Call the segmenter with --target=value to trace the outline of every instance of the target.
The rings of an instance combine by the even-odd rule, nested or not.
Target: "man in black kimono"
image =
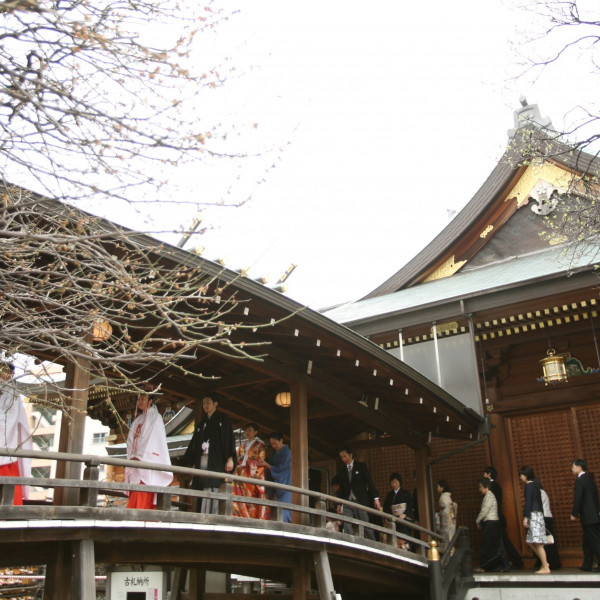
[[[218,399],[215,395],[204,397],[202,402],[205,415],[196,427],[191,441],[182,460],[183,463],[204,470],[226,473],[233,472],[236,455],[235,440],[231,424],[227,416],[217,410],[218,406]],[[196,476],[192,480],[192,489],[218,492],[221,480]],[[203,497],[199,512],[218,514],[218,501]]]

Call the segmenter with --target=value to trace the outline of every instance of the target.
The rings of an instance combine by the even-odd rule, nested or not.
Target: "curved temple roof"
[[[289,409],[277,407],[274,402],[275,394],[301,381],[306,382],[308,393],[308,440],[315,455],[333,456],[341,445],[361,432],[370,431],[375,438],[384,437],[415,447],[423,446],[431,435],[468,439],[476,437],[483,423],[482,418],[422,375],[357,333],[259,283],[185,250],[165,244],[158,245],[154,238],[121,228],[107,221],[98,221],[104,230],[103,243],[111,244],[111,231],[151,253],[156,261],[174,272],[186,266],[200,267],[219,290],[224,300],[234,297],[236,301],[223,318],[222,325],[244,324],[248,327],[231,327],[230,339],[248,344],[260,343],[257,352],[260,358],[248,359],[225,356],[209,346],[201,347],[193,361],[188,360],[185,367],[188,372],[155,364],[144,365],[139,372],[140,381],[149,380],[160,384],[163,395],[158,401],[178,408],[190,404],[212,391],[221,393],[225,398],[220,407],[231,419],[235,427],[251,421],[257,422],[262,431],[289,430]],[[38,211],[64,212],[67,218],[74,219],[80,213],[40,197]],[[131,410],[131,397],[128,404],[114,402],[121,415]],[[160,315],[153,315],[154,325],[161,328]]]

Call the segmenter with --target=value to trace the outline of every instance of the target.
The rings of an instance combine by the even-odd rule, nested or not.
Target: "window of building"
[[[49,466],[39,466],[37,467],[33,466],[31,471],[33,477],[46,478],[50,478],[51,467]]]
[[[101,444],[105,443],[107,434],[106,432],[98,432],[93,434],[92,444]]]
[[[46,434],[42,435],[33,435],[33,442],[40,450],[45,451],[51,450],[53,445],[54,439],[54,434]]]
[[[51,425],[54,421],[54,417],[57,412],[56,408],[49,407],[41,405],[36,405],[33,410],[34,414],[39,414],[41,419],[48,425]]]

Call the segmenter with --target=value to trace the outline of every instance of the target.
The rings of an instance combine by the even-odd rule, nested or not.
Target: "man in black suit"
[[[339,451],[340,457],[345,466],[340,471],[338,476],[340,487],[336,495],[341,498],[366,506],[373,506],[379,510],[380,506],[379,496],[366,464],[355,460],[352,451],[345,447]],[[338,509],[343,515],[369,522],[369,516],[364,510],[355,510],[345,506],[339,506]],[[352,524],[345,522],[343,528],[344,533],[353,534]],[[374,530],[365,529],[365,538],[375,540]]]
[[[579,569],[585,571],[592,571],[594,554],[600,556],[600,521],[598,499],[598,491],[595,483],[587,472],[587,465],[583,459],[574,459],[572,466],[572,472],[576,477],[574,491],[574,500],[571,520],[576,520],[579,516],[583,531],[583,545],[584,559],[583,564]]]
[[[523,560],[519,553],[508,537],[506,530],[506,520],[502,511],[502,502],[503,494],[501,486],[497,481],[497,470],[492,466],[484,467],[483,476],[490,480],[490,490],[494,495],[497,501],[498,513],[502,534],[502,543],[506,554],[509,558],[513,567],[518,569],[522,569],[524,565]]]

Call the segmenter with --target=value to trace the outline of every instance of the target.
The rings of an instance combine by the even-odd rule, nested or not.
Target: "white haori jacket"
[[[29,424],[23,402],[23,398],[16,389],[14,382],[10,381],[0,384],[0,447],[4,449],[31,450],[33,446]],[[31,477],[31,458],[17,458],[9,456],[0,456],[0,465],[4,465],[18,462],[19,472],[22,477]],[[28,487],[22,486],[23,496],[28,498]]]
[[[127,441],[127,458],[167,465],[171,464],[166,438],[165,426],[162,418],[155,405],[151,405],[148,409],[137,416],[131,425]],[[136,484],[141,483],[158,486],[168,486],[174,478],[172,472],[126,467],[125,482]]]

